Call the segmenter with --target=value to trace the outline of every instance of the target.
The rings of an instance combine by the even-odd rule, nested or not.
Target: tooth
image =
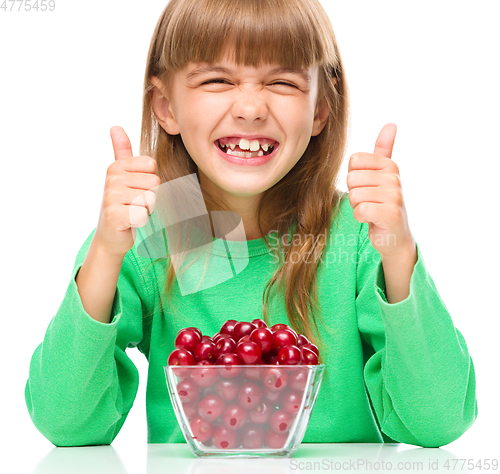
[[[268,150],[268,145],[267,143],[263,145],[262,144],[262,148],[264,152],[267,152]]]
[[[240,149],[245,150],[249,150],[250,148],[250,142],[246,139],[242,138],[239,143],[239,145]]]
[[[234,149],[236,146],[237,145],[233,143],[229,143],[229,145],[232,151],[233,149],[234,151]]]
[[[250,151],[258,151],[260,148],[260,144],[258,140],[253,140],[250,144]]]

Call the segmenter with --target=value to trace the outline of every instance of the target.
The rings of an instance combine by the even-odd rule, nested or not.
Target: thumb
[[[115,156],[115,160],[119,160],[119,159],[133,156],[131,143],[129,138],[122,127],[118,126],[115,126],[110,129],[110,133]]]
[[[393,123],[389,123],[384,126],[382,130],[379,134],[375,145],[374,154],[378,154],[388,158],[391,158],[393,148],[395,140],[397,130],[397,126]]]

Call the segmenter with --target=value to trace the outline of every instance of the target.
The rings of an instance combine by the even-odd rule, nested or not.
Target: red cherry
[[[272,404],[265,400],[261,400],[254,409],[248,412],[249,418],[253,423],[262,424],[268,423],[273,410]],[[280,394],[279,392],[269,392],[275,394],[275,393]]]
[[[286,345],[281,348],[278,353],[277,358],[280,365],[299,365],[302,359],[301,350],[296,346],[290,345]]]
[[[263,358],[266,363],[266,365],[279,365],[279,364],[276,353],[268,352],[268,353],[263,355]]]
[[[255,408],[260,401],[262,397],[262,392],[259,386],[252,382],[247,381],[242,383],[239,392],[237,401],[240,406],[245,409],[250,410]]]
[[[217,340],[214,351],[214,356],[216,360],[221,355],[227,353],[236,353],[236,342],[230,337],[222,337]]]
[[[197,404],[195,403],[182,403],[182,408],[186,417],[188,421],[192,419],[196,416],[198,416],[197,409]]]
[[[199,386],[193,381],[189,379],[186,379],[179,382],[176,387],[179,398],[182,402],[194,402],[198,399],[199,395]]]
[[[308,372],[306,368],[299,367],[289,368],[289,377],[288,379],[290,388],[294,390],[300,391],[304,390],[307,384]]]
[[[224,410],[222,414],[222,419],[225,426],[230,429],[235,430],[239,429],[246,423],[248,419],[248,415],[245,409],[240,406],[236,404],[232,404],[227,406]]]
[[[304,345],[309,343],[310,342],[305,335],[301,334],[299,334],[298,337],[298,344],[297,342],[298,347],[300,347]]]
[[[286,329],[290,331],[294,334],[297,339],[298,337],[298,335],[296,331],[288,325],[284,324],[276,324],[271,327],[271,330],[273,333],[278,330],[285,329]]]
[[[167,362],[169,366],[182,366],[195,365],[195,360],[192,354],[188,351],[184,349],[175,349],[170,354]],[[189,368],[176,367],[174,370],[175,375],[179,376],[188,375],[190,370]]]
[[[215,385],[215,391],[222,399],[226,401],[230,401],[234,400],[237,396],[239,392],[239,382],[234,379],[219,379]]]
[[[280,394],[280,398],[281,408],[288,413],[294,415],[298,413],[302,402],[302,394],[297,391],[286,390]]]
[[[318,363],[318,357],[316,353],[312,350],[305,346],[303,346],[300,348],[302,355],[302,361],[303,365],[317,365]]]
[[[225,353],[218,357],[216,361],[216,365],[222,365],[227,366],[219,372],[220,376],[226,378],[232,378],[237,377],[240,373],[242,369],[242,362],[238,355],[234,353]]]
[[[193,435],[192,437],[197,440],[201,442],[207,441],[208,439],[212,437],[213,429],[213,423],[204,420],[199,416],[195,418],[190,422],[190,427]]]
[[[272,391],[267,388],[268,387],[264,387],[263,386],[262,391],[263,398],[269,402],[273,403],[278,402],[281,392],[279,391]]]
[[[234,327],[234,331],[233,338],[234,338],[237,343],[243,336],[250,335],[253,330],[257,328],[253,323],[243,321],[239,321]]]
[[[204,360],[212,361],[215,360],[215,344],[210,341],[201,341],[195,348],[193,353],[194,357],[197,361]]]
[[[203,335],[201,338],[202,343],[204,341],[208,341],[213,342],[212,338],[211,337],[207,335]]]
[[[279,449],[283,448],[288,438],[288,433],[282,434],[278,434],[271,429],[269,429],[266,434],[266,443],[269,448],[275,449]]]
[[[213,340],[214,344],[218,344],[216,343],[222,338],[230,338],[232,337],[226,334],[222,334],[218,333],[212,337],[212,342]]]
[[[198,413],[204,420],[209,421],[213,421],[221,415],[225,407],[225,403],[218,395],[214,394],[208,394],[199,402]]]
[[[234,327],[237,323],[239,321],[233,320],[227,320],[222,326],[219,332],[222,334],[227,334],[232,337],[234,336]]]
[[[237,346],[237,354],[242,361],[245,365],[249,365],[256,364],[261,358],[262,353],[260,348],[255,342],[249,341],[245,341],[243,342],[239,342]]]
[[[263,383],[265,387],[274,392],[278,392],[283,390],[287,387],[288,376],[286,371],[277,367],[275,368],[270,368],[265,371],[263,375]]]
[[[294,416],[281,409],[278,409],[271,414],[269,425],[272,430],[279,434],[287,433],[289,430],[293,422]]]
[[[265,368],[263,367],[247,367],[243,368],[243,374],[245,378],[252,380],[261,380],[263,372],[264,372]],[[260,365],[264,366],[266,364],[265,363],[262,359],[257,362],[253,365]]]
[[[177,335],[175,341],[175,349],[184,349],[192,353],[197,345],[201,342],[201,334],[199,330],[195,330],[195,328],[186,328],[180,330]]]
[[[277,329],[273,334],[273,341],[272,350],[277,353],[282,347],[288,345],[292,345],[297,346],[297,338],[291,330],[287,329]]]
[[[250,335],[250,340],[256,343],[260,347],[263,354],[267,353],[271,350],[273,342],[273,335],[272,331],[268,328],[261,327],[254,330]]]
[[[316,353],[316,354],[319,358],[319,351],[318,347],[314,344],[310,342],[301,347],[306,347]]]
[[[266,322],[262,319],[254,319],[253,321],[252,319],[252,324],[253,324],[258,328],[267,328],[268,326]]]
[[[232,449],[236,447],[237,435],[236,430],[228,429],[224,424],[220,424],[215,427],[212,435],[212,439],[215,447],[219,449]]]
[[[210,386],[215,383],[218,378],[218,369],[214,365],[207,361],[203,360],[197,364],[200,364],[206,362],[209,366],[193,369],[191,374],[191,378],[195,381],[198,386],[202,387],[206,387]]]
[[[264,445],[265,436],[264,429],[260,426],[251,423],[247,423],[240,431],[241,444],[244,449],[261,449]]]

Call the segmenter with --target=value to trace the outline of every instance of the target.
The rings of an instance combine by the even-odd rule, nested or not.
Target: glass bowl
[[[320,386],[325,368],[324,364],[314,365],[216,365],[170,366],[164,367],[169,394],[177,419],[187,443],[196,457],[252,457],[273,456],[290,457],[303,439]]]

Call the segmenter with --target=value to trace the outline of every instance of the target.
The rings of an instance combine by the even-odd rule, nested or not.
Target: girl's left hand
[[[398,167],[391,157],[397,129],[395,124],[389,123],[384,126],[377,139],[375,146],[374,153],[356,153],[351,155],[348,168],[347,181],[349,192],[349,199],[353,212],[353,216],[359,223],[369,223],[369,238],[372,245],[379,253],[382,258],[394,258],[415,251],[415,243],[409,227],[403,196]]]

